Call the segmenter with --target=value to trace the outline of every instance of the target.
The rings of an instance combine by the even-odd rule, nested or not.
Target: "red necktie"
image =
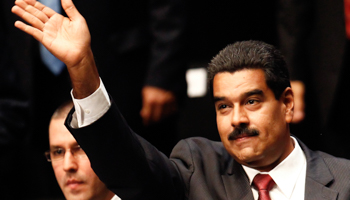
[[[271,200],[270,195],[269,197],[269,192],[275,184],[275,183],[271,177],[267,174],[258,174],[254,177],[253,182],[253,184],[257,187],[259,196],[258,200]]]
[[[344,0],[344,7],[345,21],[345,25],[346,35],[349,40],[350,38],[350,0]]]

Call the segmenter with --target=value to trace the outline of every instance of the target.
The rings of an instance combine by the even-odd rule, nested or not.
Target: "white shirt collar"
[[[277,188],[285,195],[288,200],[292,194],[299,176],[306,162],[306,158],[302,150],[297,141],[294,137],[290,137],[294,140],[295,147],[293,150],[284,160],[268,173],[265,172],[261,174],[269,174],[275,182]],[[250,168],[246,166],[242,165],[243,168],[248,176],[251,185],[256,174],[261,173],[257,170]]]
[[[122,200],[116,195],[115,194],[111,200]]]

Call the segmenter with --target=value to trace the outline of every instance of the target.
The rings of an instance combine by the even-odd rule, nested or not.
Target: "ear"
[[[285,119],[287,123],[291,123],[292,119],[293,119],[294,109],[294,95],[292,89],[289,87],[287,87],[284,91],[281,96],[281,100],[284,105],[284,107]]]

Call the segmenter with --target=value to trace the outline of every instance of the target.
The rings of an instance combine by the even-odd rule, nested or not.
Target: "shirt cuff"
[[[72,120],[70,125],[74,128],[79,128],[87,126],[98,120],[101,117],[107,112],[111,105],[111,100],[110,102],[109,96],[103,83],[100,77],[100,85],[99,87],[94,93],[87,97],[82,99],[75,99],[73,95],[73,90],[71,90],[71,95],[75,109],[75,112],[73,113]]]

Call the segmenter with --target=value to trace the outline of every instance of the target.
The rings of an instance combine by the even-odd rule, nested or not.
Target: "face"
[[[245,69],[233,73],[225,72],[218,73],[213,80],[213,91],[217,120],[217,125],[221,140],[226,149],[235,160],[242,164],[260,171],[269,171],[290,154],[294,147],[289,132],[289,124],[292,119],[293,113],[293,94],[290,88],[286,89],[279,99],[276,100],[273,92],[266,84],[264,73],[261,69]]]
[[[64,125],[64,119],[52,119],[49,128],[49,135],[50,149],[62,148],[66,150],[63,160],[52,161],[52,166],[58,183],[61,189],[67,200],[78,200],[84,199],[88,200],[97,199],[106,199],[110,200],[114,194],[106,188],[105,184],[100,181],[100,180],[91,168],[89,159],[86,157],[75,158],[69,149],[78,146],[77,142]]]

